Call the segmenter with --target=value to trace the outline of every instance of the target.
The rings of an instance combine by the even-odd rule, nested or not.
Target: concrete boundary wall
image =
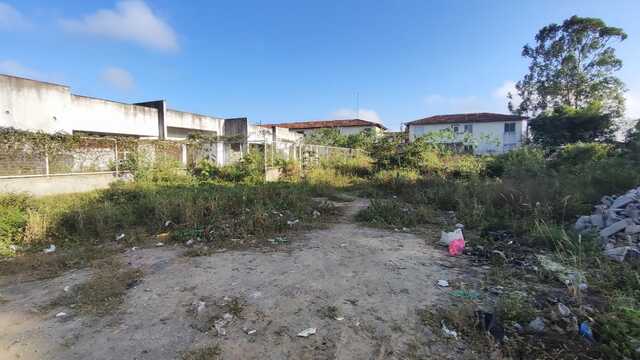
[[[6,177],[0,178],[0,193],[28,193],[35,196],[76,193],[108,188],[110,184],[118,180],[122,180],[129,181],[132,177],[130,173],[126,172],[121,172],[117,176],[115,172],[97,172],[95,173],[86,173],[43,176],[34,176]]]

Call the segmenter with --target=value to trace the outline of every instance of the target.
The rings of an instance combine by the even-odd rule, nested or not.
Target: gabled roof
[[[370,126],[374,126],[386,130],[387,128],[382,124],[370,121],[359,119],[348,119],[344,120],[326,120],[310,121],[286,123],[274,124],[265,124],[260,126],[266,127],[270,127],[275,126],[284,128],[295,129],[311,129],[326,128],[347,127]]]
[[[522,121],[529,118],[526,117],[515,115],[491,113],[467,113],[465,114],[457,114],[437,115],[413,121],[407,123],[406,125],[420,125],[439,124],[462,123],[473,123],[496,122]]]

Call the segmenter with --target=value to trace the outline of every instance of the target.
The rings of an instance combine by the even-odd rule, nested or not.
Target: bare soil
[[[288,243],[264,249],[226,251],[200,257],[184,257],[182,246],[140,249],[119,255],[125,263],[144,272],[142,281],[127,291],[122,306],[113,313],[100,317],[85,314],[70,306],[48,307],[52,300],[60,296],[66,287],[83,283],[91,276],[90,269],[71,271],[53,279],[25,282],[8,276],[0,280],[0,359],[180,359],[187,351],[218,344],[223,359],[399,359],[423,357],[434,358],[459,358],[453,345],[443,345],[434,334],[420,322],[417,309],[453,302],[446,289],[436,287],[438,279],[456,281],[477,279],[478,275],[467,269],[464,258],[451,258],[444,248],[433,246],[441,228],[433,227],[421,235],[367,227],[354,222],[353,215],[368,204],[365,199],[344,204],[344,216],[326,228],[290,236]],[[227,334],[223,336],[211,326],[225,311],[237,314],[224,328]],[[305,338],[296,336],[301,330],[316,327],[318,333]],[[204,302],[206,311],[195,311],[200,301]],[[68,313],[66,317],[55,317],[58,312]]]

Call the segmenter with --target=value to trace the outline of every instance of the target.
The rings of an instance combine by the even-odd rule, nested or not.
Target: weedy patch
[[[329,305],[331,306],[326,306],[321,308],[317,311],[319,316],[324,319],[329,319],[334,320],[340,317],[340,311],[339,307],[334,305]]]
[[[215,251],[215,250],[209,247],[193,247],[195,248],[190,248],[186,250],[182,253],[182,256],[187,257],[192,257],[209,256],[216,252]]]
[[[226,311],[232,315],[238,318],[242,318],[242,314],[244,310],[245,305],[244,301],[240,298],[236,297],[233,297],[230,301],[225,304]]]
[[[23,276],[27,279],[46,279],[56,277],[69,270],[87,266],[97,260],[106,258],[117,253],[117,248],[105,246],[72,246],[59,250],[54,253],[45,254],[41,252],[33,253],[21,253],[15,257],[0,259],[0,275],[19,275]]]
[[[208,346],[188,351],[182,354],[182,360],[214,360],[221,359],[220,354],[221,356],[221,350],[218,344],[213,345],[208,345]]]
[[[361,211],[355,216],[358,221],[380,226],[405,227],[414,227],[423,224],[432,224],[440,222],[440,216],[437,211],[427,206],[421,205],[414,206],[397,200],[386,200],[372,199],[370,205]]]
[[[120,261],[112,257],[111,258],[99,261],[93,266],[93,274],[86,282],[73,288],[68,292],[52,301],[50,307],[63,306],[75,307],[79,312],[98,316],[104,316],[116,310],[123,302],[126,291],[137,284],[143,276],[142,270],[132,268],[124,267]]]

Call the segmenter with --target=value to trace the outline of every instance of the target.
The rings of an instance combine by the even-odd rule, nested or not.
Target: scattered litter
[[[69,292],[70,290],[70,286],[65,286],[63,289],[64,292]]]
[[[540,264],[545,270],[555,274],[558,279],[559,280],[566,285],[578,285],[582,287],[586,286],[586,282],[584,274],[580,271],[572,268],[567,267],[553,260],[549,256],[538,254],[537,258]]]
[[[459,239],[464,239],[463,234],[461,229],[456,229],[455,231],[449,232],[442,231],[441,233],[441,237],[439,243],[441,245],[445,246],[449,246],[454,240]]]
[[[457,239],[452,241],[449,245],[448,251],[451,256],[457,256],[462,254],[464,250],[465,244],[464,239]]]
[[[69,315],[65,312],[60,312],[56,314],[55,317],[58,318],[63,318],[68,316]]]
[[[300,222],[298,221],[300,220],[297,219],[293,220],[287,221],[288,226],[293,226],[298,223]]]
[[[190,246],[194,244],[195,241],[193,239],[189,239],[185,244],[186,246]]]
[[[52,245],[48,245],[50,246],[42,251],[45,253],[52,253],[56,251],[56,246],[54,244],[50,244]]]
[[[245,333],[248,335],[252,335],[256,333],[258,331],[254,329],[244,329]]]
[[[571,311],[568,307],[561,303],[558,303],[557,308],[558,306],[558,313],[563,317],[567,317],[571,315]]]
[[[135,251],[139,248],[135,246],[131,248],[131,251]]]
[[[505,332],[502,324],[497,321],[495,314],[479,310],[475,312],[479,323],[483,331],[488,332],[494,338],[496,342],[502,342],[505,336]]]
[[[403,227],[402,230],[404,232],[408,232],[411,230],[409,228]]]
[[[200,317],[204,315],[206,311],[206,302],[202,301],[198,301],[196,304],[196,317]]]
[[[590,326],[587,321],[585,321],[580,324],[579,329],[579,334],[584,337],[590,341],[594,342],[593,334]]]
[[[538,333],[539,334],[544,332],[545,328],[545,326],[544,319],[540,317],[536,317],[535,319],[530,322],[527,326],[527,330],[534,333]]]
[[[168,220],[164,223],[164,227],[168,227],[172,225],[176,225],[170,220]]]
[[[316,218],[320,216],[322,214],[319,211],[315,210],[314,210],[312,214],[313,218]]]
[[[447,280],[438,280],[437,285],[441,287],[449,287],[449,284]]]
[[[226,336],[226,330],[224,327],[227,323],[228,322],[222,319],[219,319],[214,322],[214,327],[216,331],[218,336]]]
[[[458,335],[456,331],[448,328],[444,320],[442,320],[441,323],[443,334],[448,337],[452,337],[457,339]]]
[[[222,318],[226,321],[231,321],[233,319],[233,315],[229,313],[224,313],[226,314],[223,314]]]
[[[336,317],[335,320],[339,321],[343,321],[344,319],[344,317]]]
[[[9,249],[14,252],[16,252],[21,249],[20,247],[14,244],[10,244],[12,245],[9,245]]]
[[[298,337],[308,337],[315,334],[317,330],[316,328],[309,328],[302,331],[297,334]]]
[[[286,238],[282,237],[274,237],[276,238],[269,239],[269,243],[270,242],[273,244],[284,244],[288,243],[288,240]]]
[[[471,290],[467,290],[459,289],[450,292],[448,293],[452,296],[466,299],[470,300],[474,300],[479,299],[480,295],[477,291]]]
[[[116,242],[117,241],[119,241],[125,238],[127,236],[123,233],[120,234],[115,237]]]
[[[154,245],[157,247],[161,247],[164,246],[164,243],[162,242],[158,242]]]

